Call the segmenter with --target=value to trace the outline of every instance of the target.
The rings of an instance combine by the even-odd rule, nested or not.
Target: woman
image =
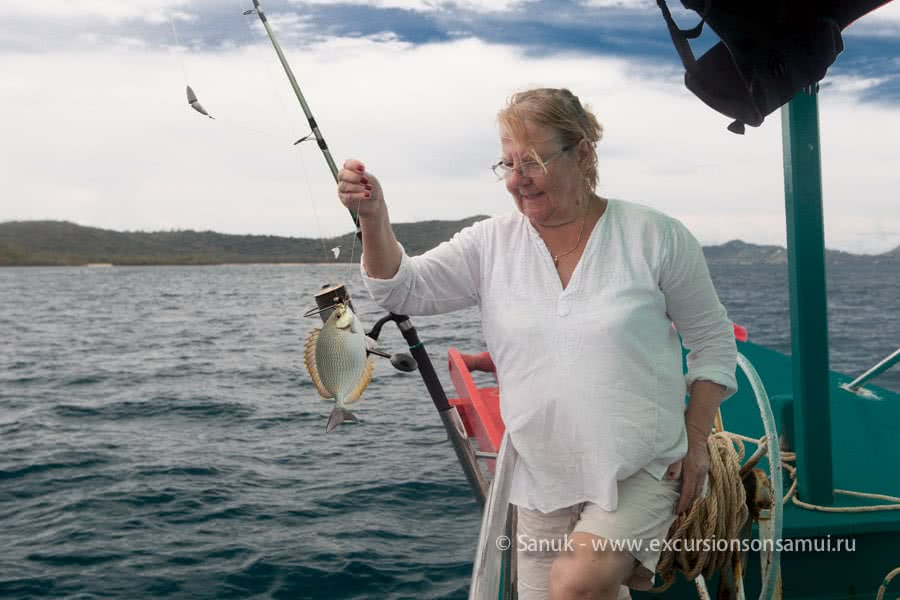
[[[518,596],[523,600],[629,597],[627,588],[650,589],[660,549],[647,548],[651,539],[664,540],[670,524],[703,491],[709,464],[706,442],[719,403],[735,391],[736,352],[732,326],[713,288],[700,245],[681,223],[650,208],[597,196],[597,144],[603,132],[595,116],[567,89],[536,89],[515,94],[499,115],[502,157],[494,167],[518,209],[510,215],[480,221],[423,255],[410,259],[393,236],[380,183],[358,160],[348,160],[339,174],[338,193],[343,204],[359,213],[363,239],[362,276],[373,298],[384,308],[402,314],[434,314],[479,305],[486,344],[497,367],[502,417],[518,457],[512,480],[511,501],[517,506]],[[687,378],[683,377],[680,335],[689,350]],[[627,549],[603,547],[614,540],[631,544]]]

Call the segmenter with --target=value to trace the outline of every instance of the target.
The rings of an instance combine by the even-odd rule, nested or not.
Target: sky
[[[654,0],[377,0],[344,2],[269,0],[261,2],[337,162],[358,157],[381,179],[394,223],[503,214],[515,210],[511,198],[489,170],[500,154],[496,115],[513,92],[532,87],[567,87],[592,108],[605,129],[599,145],[600,194],[651,206],[682,220],[705,245],[738,239],[761,244],[786,244],[780,111],[740,137],[725,130],[731,120],[707,107],[683,86],[683,70]],[[35,2],[0,1],[0,136],[0,221],[51,219],[122,231],[196,230],[303,237],[329,237],[350,231],[353,223],[338,201],[330,173],[314,141],[293,145],[310,130],[256,15],[242,16],[252,0],[42,0]],[[819,94],[826,247],[860,253],[880,253],[900,246],[900,4],[892,1],[844,30],[845,49],[828,71]],[[185,97],[187,83],[215,120],[191,110]],[[698,17],[670,1],[679,24],[692,27]],[[698,55],[718,40],[708,32],[694,43]]]

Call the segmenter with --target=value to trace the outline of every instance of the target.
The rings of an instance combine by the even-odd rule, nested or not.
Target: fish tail
[[[357,419],[353,413],[336,405],[330,415],[326,427],[326,433],[331,432],[340,425],[345,422],[353,423],[357,422]]]

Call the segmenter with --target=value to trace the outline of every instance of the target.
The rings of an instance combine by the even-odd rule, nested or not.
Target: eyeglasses
[[[498,178],[498,181],[507,179],[511,176],[513,172],[518,172],[521,176],[531,178],[546,174],[546,165],[556,158],[575,146],[577,144],[569,144],[550,156],[541,160],[540,162],[531,160],[522,162],[516,167],[506,163],[502,160],[490,167]]]

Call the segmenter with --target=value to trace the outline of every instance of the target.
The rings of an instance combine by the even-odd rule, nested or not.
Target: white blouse
[[[589,500],[608,511],[617,508],[617,481],[644,469],[660,480],[670,464],[686,455],[687,439],[684,418],[686,389],[696,379],[710,380],[736,392],[736,349],[732,324],[718,299],[699,243],[680,222],[648,207],[612,199],[593,230],[567,287],[563,289],[550,253],[529,220],[520,213],[479,221],[425,254],[411,258],[403,252],[400,268],[392,279],[373,279],[363,271],[363,280],[375,302],[388,311],[410,315],[438,314],[478,304],[487,348],[497,368],[502,418],[518,456],[511,489],[512,504],[547,512]],[[683,373],[680,334],[688,351],[686,378]]]

